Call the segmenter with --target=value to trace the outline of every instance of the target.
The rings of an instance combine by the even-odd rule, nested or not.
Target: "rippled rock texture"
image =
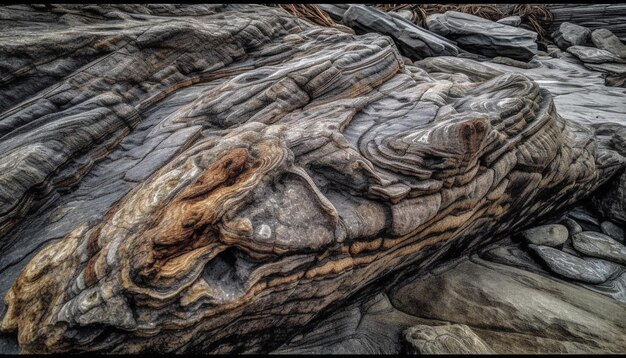
[[[462,48],[468,51],[490,57],[504,56],[523,61],[529,61],[537,52],[537,33],[524,29],[495,22],[476,16],[455,11],[448,11],[443,14],[432,14],[427,17],[426,22],[429,30],[453,40]]]
[[[134,6],[58,6],[42,9],[17,5],[2,8],[0,50],[9,61],[2,64],[1,142],[1,292],[6,292],[2,332],[16,332],[22,352],[104,351],[109,352],[240,352],[269,350],[330,305],[343,300],[380,277],[404,266],[426,267],[446,253],[462,251],[575,202],[607,180],[623,163],[613,151],[598,148],[592,131],[558,116],[549,92],[524,75],[500,72],[474,61],[452,57],[430,58],[406,67],[391,39],[377,34],[356,35],[317,26],[291,16],[281,9],[250,5]]]

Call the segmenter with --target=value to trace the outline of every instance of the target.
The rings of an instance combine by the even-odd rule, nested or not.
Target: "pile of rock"
[[[327,12],[333,19],[352,28],[358,33],[377,32],[391,37],[403,54],[413,60],[436,56],[459,56],[485,60],[495,57],[503,56],[522,61],[529,61],[537,52],[537,33],[518,27],[521,23],[521,18],[517,16],[507,17],[496,22],[476,16],[454,11],[448,11],[443,14],[434,14],[427,17],[427,28],[423,28],[412,22],[413,18],[411,11],[383,12],[378,10],[372,6],[358,5],[330,4],[320,4],[320,8]]]
[[[624,86],[626,78],[626,47],[617,36],[607,29],[597,29],[593,31],[585,27],[567,22],[563,22],[552,35],[555,45],[560,49],[567,52],[583,63],[585,67],[595,71],[603,72],[605,77],[606,84],[616,86]]]
[[[528,229],[519,233],[517,237],[526,243],[528,250],[538,263],[543,264],[549,271],[563,278],[593,285],[605,284],[607,281],[619,279],[626,270],[626,248],[623,244],[625,239],[623,226],[610,221],[601,222],[584,209],[578,208],[573,210],[558,224],[543,225]],[[626,297],[622,291],[620,300],[626,303]]]

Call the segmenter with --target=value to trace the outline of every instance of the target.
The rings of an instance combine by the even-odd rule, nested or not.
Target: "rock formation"
[[[253,5],[159,5],[55,6],[51,9],[19,5],[0,8],[4,37],[0,38],[1,76],[0,205],[1,291],[6,294],[0,330],[16,334],[21,351],[36,353],[94,351],[120,353],[151,352],[251,352],[272,350],[327,308],[342,301],[387,274],[404,267],[428,268],[441,257],[483,244],[576,202],[609,179],[624,163],[613,150],[598,147],[593,130],[559,116],[550,93],[524,74],[503,72],[472,60],[453,57],[431,57],[406,66],[391,38],[377,34],[353,35],[334,28],[323,28],[294,17],[280,9]]]
[[[454,11],[448,11],[444,14],[434,14],[427,17],[427,27],[431,31],[456,41],[458,46],[468,51],[490,57],[504,56],[519,60],[528,61],[537,53],[537,34],[531,31],[495,22],[472,15]]]
[[[586,27],[592,30],[601,29],[606,29],[612,32],[619,37],[622,41],[626,41],[626,22],[624,22],[624,16],[626,16],[626,4],[622,3],[586,4],[574,3],[576,4],[548,4],[549,8],[553,16],[551,31],[555,31],[564,22],[569,22]]]

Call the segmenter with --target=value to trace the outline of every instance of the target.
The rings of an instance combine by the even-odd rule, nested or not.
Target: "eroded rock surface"
[[[70,5],[54,6],[54,11],[23,5],[2,7],[0,50],[8,60],[2,68],[1,141],[0,293],[6,294],[1,331],[16,334],[22,352],[265,352],[314,319],[318,313],[393,271],[407,266],[425,268],[447,253],[463,251],[574,203],[607,180],[624,164],[612,150],[598,148],[593,131],[558,115],[550,93],[525,75],[500,71],[471,60],[440,56],[406,66],[389,37],[373,34],[357,36],[297,19],[280,9],[251,5],[135,6],[92,6],[88,13]],[[605,327],[610,338],[617,327]]]
[[[444,14],[435,14],[427,16],[427,26],[429,30],[455,41],[460,47],[472,52],[491,57],[504,56],[519,60],[528,61],[537,53],[537,34],[531,31],[495,22],[472,15],[454,11],[448,11]]]

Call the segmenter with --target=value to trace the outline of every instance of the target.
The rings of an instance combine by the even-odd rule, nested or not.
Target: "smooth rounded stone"
[[[626,246],[625,246],[609,236],[598,232],[588,231],[583,232],[572,236],[572,243],[574,248],[580,252],[588,256],[600,258],[612,261],[626,266]]]
[[[608,221],[605,221],[601,223],[600,227],[602,232],[607,235],[616,240],[619,242],[623,243],[626,238],[625,236],[625,232],[624,228],[619,226],[612,222]]]
[[[606,29],[596,29],[591,34],[591,39],[596,47],[604,50],[608,51],[614,55],[623,59],[626,59],[626,47],[618,37],[613,34],[610,30]]]
[[[567,48],[567,52],[572,54],[585,63],[599,64],[604,63],[621,63],[625,61],[610,52],[605,50],[591,47],[576,45],[578,46],[571,46]]]
[[[489,57],[503,56],[523,61],[529,61],[537,52],[537,34],[531,31],[498,23],[476,16],[454,11],[448,11],[444,14],[432,14],[427,17],[426,22],[429,30],[454,41],[462,48],[468,51]]]
[[[520,16],[510,16],[498,20],[495,22],[502,24],[510,26],[517,27],[522,23],[522,20]]]
[[[591,35],[591,30],[582,26],[577,25],[569,22],[563,22],[556,31],[552,33],[552,36],[555,44],[562,50],[566,51],[569,47],[579,45],[584,45],[588,43],[590,39]]]
[[[544,225],[525,230],[517,234],[530,244],[543,245],[553,247],[561,246],[568,239],[568,229],[564,225],[556,224],[551,224],[547,225]]]
[[[579,233],[583,231],[583,229],[580,224],[579,224],[574,220],[570,218],[566,217],[561,220],[560,223],[566,227],[568,231],[568,233],[570,237],[575,234]]]
[[[494,354],[493,350],[478,336],[472,330],[469,326],[462,324],[452,324],[439,326],[418,325],[409,328],[404,331],[403,336],[407,344],[407,353],[412,354]]]
[[[622,270],[621,266],[611,262],[599,259],[585,258],[580,258],[551,247],[535,245],[528,245],[553,272],[567,278],[583,282],[594,284],[599,284],[605,282],[614,275]]]

